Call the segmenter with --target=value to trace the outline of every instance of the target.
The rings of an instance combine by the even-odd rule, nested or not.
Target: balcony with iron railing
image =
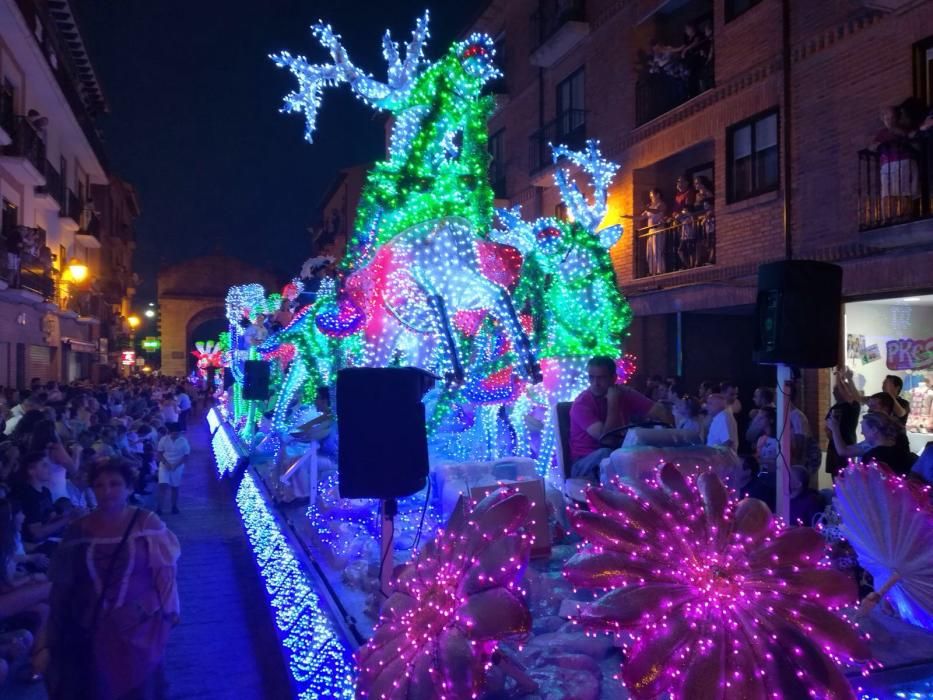
[[[10,288],[28,291],[40,295],[44,301],[56,302],[56,289],[50,254],[45,260],[40,257],[39,251],[43,249],[45,244],[45,232],[37,228],[17,226],[0,234],[0,277]]]
[[[715,84],[714,67],[713,5],[711,0],[687,0],[679,3],[661,4],[662,8],[651,15],[636,45],[639,56],[637,81],[635,87],[635,126],[640,126],[713,88]]]
[[[530,35],[532,39],[532,52],[530,58],[532,64],[541,67],[549,67],[554,64],[588,35],[590,29],[586,17],[584,0],[539,0],[538,8],[530,17]]]
[[[866,236],[872,242],[883,246],[887,237],[891,244],[898,245],[911,242],[933,242],[933,132],[919,132],[919,137],[883,144],[876,149],[866,149],[858,152],[858,227],[861,232],[874,232]]]
[[[662,224],[653,226],[642,226],[635,229],[635,278],[650,277],[714,264],[716,251],[715,230],[715,218],[713,212],[699,212],[666,218]]]
[[[529,138],[529,174],[534,175],[543,171],[552,164],[551,145],[561,144],[573,149],[579,149],[584,146],[586,139],[586,111],[579,109],[571,109],[563,112],[555,119],[533,133]]]
[[[64,192],[64,182],[60,174],[50,161],[46,160],[42,172],[45,180],[45,184],[36,187],[35,191],[37,195],[45,196],[54,200],[59,209],[65,199]]]
[[[44,185],[43,173],[45,169],[46,157],[46,147],[43,138],[27,117],[21,116],[14,116],[10,125],[11,143],[3,147],[0,159],[7,168],[14,170],[14,175],[35,186]]]
[[[4,132],[0,144],[6,146],[12,139],[12,135],[15,118],[14,93],[0,84],[0,128]]]

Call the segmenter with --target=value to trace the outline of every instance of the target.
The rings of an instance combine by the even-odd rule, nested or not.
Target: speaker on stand
[[[382,501],[382,536],[380,556],[380,579],[383,592],[387,594],[392,568],[392,561],[387,568],[384,563],[391,557],[394,534],[394,518],[397,513],[397,499],[411,495],[425,488],[429,471],[425,411],[422,398],[433,385],[436,376],[416,368],[351,368],[340,370],[337,377],[336,408],[338,431],[338,466],[339,490],[341,498],[359,498],[378,499]]]
[[[779,461],[776,476],[776,514],[789,522],[789,458],[792,446],[789,424],[789,396],[792,385],[792,367],[818,368],[835,366],[840,359],[842,270],[839,266],[818,261],[787,260],[761,265],[758,272],[758,290],[756,308],[756,335],[754,345],[754,357],[759,364],[777,364],[777,438],[780,444]]]

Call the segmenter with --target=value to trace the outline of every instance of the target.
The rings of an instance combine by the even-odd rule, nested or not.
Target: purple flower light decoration
[[[774,521],[766,505],[755,499],[732,502],[722,482],[712,473],[701,474],[695,482],[670,465],[663,466],[655,480],[620,489],[592,488],[586,496],[591,510],[572,513],[573,528],[586,540],[586,546],[566,564],[564,575],[576,586],[610,591],[592,603],[581,604],[578,621],[588,628],[630,633],[635,642],[627,648],[621,678],[634,698],[656,698],[664,692],[679,700],[702,698],[754,700],[797,698],[855,698],[837,664],[844,660],[861,664],[869,660],[868,646],[851,625],[833,611],[856,600],[855,581],[821,563],[825,542],[813,528],[785,528]]]
[[[479,697],[487,670],[501,638],[528,634],[531,627],[530,613],[517,588],[524,573],[530,553],[530,538],[521,529],[528,521],[532,503],[523,495],[500,488],[479,502],[468,514],[459,508],[444,528],[397,574],[394,592],[386,601],[372,639],[359,650],[357,659],[359,668],[358,696],[387,700],[459,700]]]

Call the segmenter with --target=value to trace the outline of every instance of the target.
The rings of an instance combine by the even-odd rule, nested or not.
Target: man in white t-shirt
[[[712,393],[707,398],[707,407],[711,420],[707,435],[707,445],[728,447],[735,451],[738,447],[738,430],[733,412],[727,409],[728,402],[727,397],[720,393]]]
[[[160,439],[157,446],[158,474],[157,514],[162,514],[162,506],[169,491],[171,491],[172,514],[179,514],[178,503],[179,488],[186,458],[190,453],[190,446],[187,440],[181,432],[178,423],[170,423],[167,427],[169,433]]]

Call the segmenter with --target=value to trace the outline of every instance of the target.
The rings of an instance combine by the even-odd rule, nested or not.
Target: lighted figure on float
[[[490,38],[480,34],[453,45],[445,57],[431,64],[422,59],[429,18],[427,14],[419,20],[403,59],[388,33],[382,42],[388,66],[388,81],[382,84],[353,65],[335,32],[328,25],[316,24],[312,32],[331,53],[332,65],[311,65],[303,58],[283,53],[273,57],[279,66],[288,66],[299,81],[299,90],[286,97],[286,109],[306,113],[307,137],[310,141],[324,86],[346,82],[366,103],[392,114],[394,122],[388,159],[377,163],[369,174],[362,194],[357,227],[340,267],[348,275],[344,287],[346,297],[338,303],[364,314],[365,365],[386,366],[395,363],[415,365],[463,380],[462,352],[450,320],[459,311],[483,310],[493,315],[519,357],[518,369],[529,379],[538,379],[538,369],[530,343],[517,317],[507,290],[483,272],[491,257],[510,254],[492,242],[480,240],[491,227],[493,194],[486,177],[488,163],[486,122],[494,104],[491,97],[480,95],[486,82],[500,75],[493,62],[494,47]]]
[[[429,425],[434,453],[453,459],[495,458],[513,453],[537,457],[543,470],[551,464],[556,442],[550,415],[556,401],[569,399],[585,387],[585,362],[596,353],[619,358],[631,311],[617,289],[608,249],[621,236],[621,226],[605,226],[607,189],[618,166],[603,159],[594,141],[578,152],[560,146],[554,147],[555,182],[573,220],[522,221],[520,209],[498,212],[502,229],[494,229],[493,193],[488,181],[487,121],[493,106],[492,97],[481,94],[485,85],[497,76],[492,39],[479,33],[453,45],[444,57],[432,63],[423,58],[428,15],[419,19],[403,56],[387,32],[382,45],[388,65],[388,80],[381,83],[352,64],[339,38],[328,25],[316,24],[312,33],[331,54],[332,63],[314,64],[284,52],[272,57],[278,66],[291,69],[299,88],[285,98],[285,110],[306,114],[306,138],[311,141],[324,87],[346,83],[367,104],[392,114],[393,124],[388,157],[374,166],[364,186],[355,230],[334,286],[323,286],[313,305],[281,333],[271,336],[260,349],[271,353],[292,344],[295,360],[285,369],[289,396],[277,406],[287,408],[299,387],[287,375],[298,371],[310,382],[330,383],[339,367],[415,365],[449,379],[430,399]],[[566,165],[591,178],[592,203],[586,201]],[[527,427],[536,421],[543,427],[539,441]]]

